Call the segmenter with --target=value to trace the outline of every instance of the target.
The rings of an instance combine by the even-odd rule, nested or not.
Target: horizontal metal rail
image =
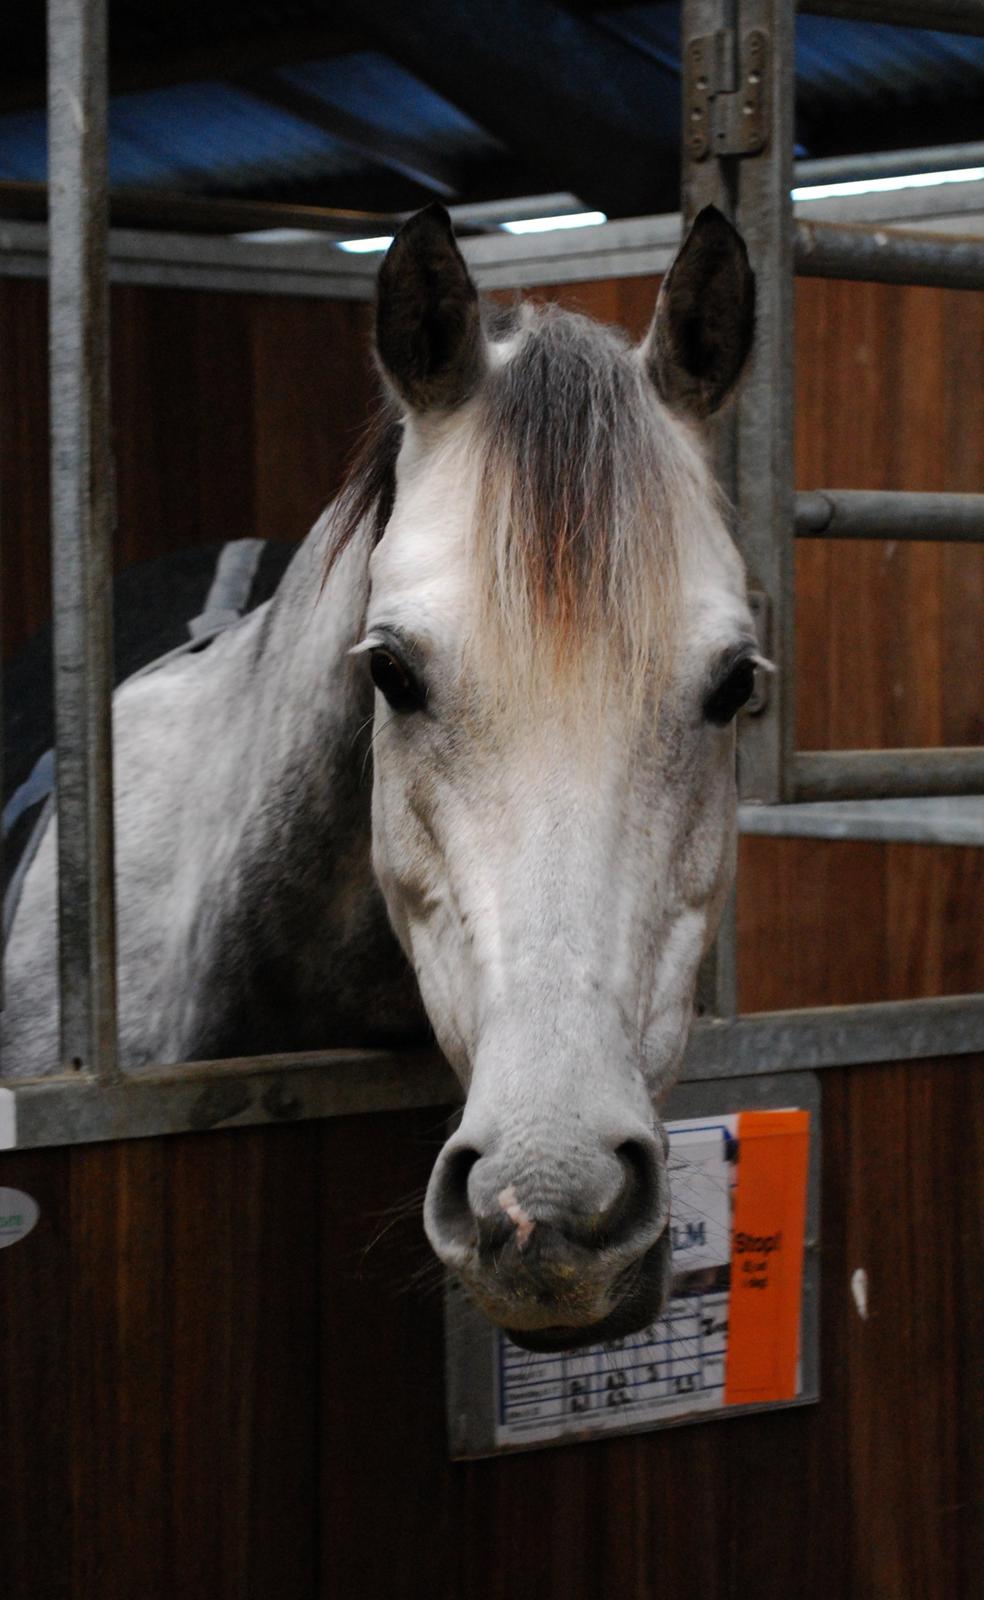
[[[199,196],[126,188],[110,196],[111,221],[115,227],[152,227],[177,230],[187,234],[225,234],[286,228],[356,236],[391,232],[400,219],[396,214],[220,197]],[[0,182],[0,217],[44,221],[48,215],[47,185],[39,182],[7,179]]]
[[[954,747],[950,748],[822,751],[797,752],[791,759],[792,797],[794,801],[846,800],[984,794],[984,747]]]
[[[799,0],[799,11],[835,17],[876,22],[899,26],[918,27],[948,32],[984,35],[984,7],[979,0]]]
[[[112,1085],[99,1084],[84,1073],[60,1076],[0,1087],[0,1148],[28,1148],[124,1139],[455,1105],[462,1092],[449,1067],[436,1052],[335,1051],[313,1054],[271,1056],[143,1069]],[[762,1013],[695,1023],[680,1080],[686,1082],[984,1053],[984,996],[972,995]]]
[[[809,158],[794,163],[794,182],[797,187],[803,187],[908,175],[961,170],[984,165],[984,142],[968,142],[956,144],[918,147],[829,157]]]
[[[795,270],[800,276],[843,279],[858,281],[913,284],[960,289],[984,289],[984,238],[925,232],[861,224],[797,221],[795,227]]]
[[[151,228],[188,234],[224,236],[285,230],[352,238],[392,233],[411,213],[371,211],[218,196],[202,196],[126,187],[111,192],[109,199],[111,225],[117,228]],[[556,192],[494,202],[483,202],[448,206],[457,229],[476,232],[497,231],[501,221],[555,215],[577,210],[581,203],[570,193]],[[43,221],[48,217],[48,185],[33,181],[0,179],[0,218]]]
[[[984,541],[984,494],[928,493],[824,489],[797,494],[795,505],[795,532],[798,537],[817,537],[839,539],[881,539],[925,541]]]
[[[329,232],[306,239],[276,241],[276,235],[245,237],[219,229],[213,233],[161,233],[132,229],[111,233],[110,280],[154,286],[316,296],[320,298],[373,299],[379,258],[339,252]],[[613,222],[589,229],[523,236],[490,231],[463,241],[463,252],[481,289],[511,288],[664,273],[679,246],[680,218],[672,214]],[[892,240],[904,233],[924,262],[927,242],[935,263],[938,248],[952,265],[954,248],[984,251],[984,240],[901,230],[894,224],[804,222],[797,225],[819,238],[819,230],[850,232],[855,255],[849,262],[838,256],[835,276],[879,279],[886,257],[879,253],[875,270],[857,270],[856,235]],[[0,222],[0,275],[43,278],[47,272],[48,231],[41,222]],[[930,273],[907,263],[898,281],[928,281]],[[945,280],[936,271],[933,281],[952,285],[953,275],[948,267]],[[966,266],[959,266],[957,287],[966,288]],[[984,183],[957,187],[984,190]]]

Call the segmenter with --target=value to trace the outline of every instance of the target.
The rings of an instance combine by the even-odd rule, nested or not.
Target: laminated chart
[[[663,1317],[635,1335],[569,1353],[532,1353],[516,1346],[461,1302],[454,1303],[449,1321],[449,1404],[453,1454],[472,1455],[645,1429],[710,1415],[735,1415],[743,1408],[788,1403],[815,1397],[815,1293],[804,1295],[816,1258],[804,1268],[811,1167],[811,1133],[819,1111],[812,1093],[801,1096],[800,1107],[762,1107],[668,1120],[673,1288]],[[810,1355],[804,1381],[804,1332]],[[804,1329],[804,1302],[812,1315]]]

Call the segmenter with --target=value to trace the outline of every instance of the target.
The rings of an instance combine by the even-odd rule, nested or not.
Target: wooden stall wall
[[[112,388],[117,504],[116,556],[119,568],[184,547],[249,536],[292,541],[301,539],[335,491],[369,410],[374,382],[368,357],[369,308],[361,303],[125,287],[112,290]],[[50,613],[46,284],[0,278],[0,478],[2,482],[3,636],[5,656],[13,653]]]
[[[443,1133],[440,1111],[0,1156],[0,1184],[27,1189],[42,1206],[35,1233],[0,1254],[0,1591],[12,1600],[675,1600],[971,1600],[984,1562],[981,1522],[984,1156],[979,1106],[984,1062],[956,1060],[823,1073],[821,1404],[799,1410],[463,1466],[445,1459],[440,1300],[415,1207]],[[369,394],[364,307],[126,288],[114,292],[114,361],[121,562],[177,545],[247,534],[298,538],[332,491]],[[978,399],[984,349],[984,296],[811,282],[799,285],[799,483],[979,490],[984,484],[984,421]],[[743,846],[741,995],[746,1008],[981,988],[979,852],[759,839]],[[984,553],[973,549],[808,544],[800,547],[800,740],[805,746],[970,742],[980,737],[979,629]],[[4,636],[14,647],[46,612],[44,294],[40,285],[0,282]],[[651,311],[654,284],[631,281],[564,288],[557,296],[640,333]],[[856,1267],[869,1273],[869,1316],[861,1320],[849,1289]]]

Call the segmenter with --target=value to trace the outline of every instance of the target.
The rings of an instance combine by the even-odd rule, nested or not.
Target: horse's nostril
[[[651,1143],[631,1138],[620,1144],[613,1152],[623,1172],[623,1184],[618,1196],[604,1217],[599,1232],[599,1243],[610,1246],[624,1245],[641,1225],[649,1226],[659,1209],[659,1180],[655,1148]]]
[[[461,1146],[446,1153],[442,1164],[438,1182],[432,1186],[431,1203],[432,1220],[445,1238],[459,1245],[469,1245],[475,1242],[476,1226],[468,1195],[468,1182],[471,1171],[480,1158],[480,1153],[471,1147]]]
[[[637,1139],[630,1139],[621,1143],[614,1152],[625,1172],[627,1185],[632,1185],[644,1189],[650,1184],[653,1176],[653,1150],[650,1146]]]

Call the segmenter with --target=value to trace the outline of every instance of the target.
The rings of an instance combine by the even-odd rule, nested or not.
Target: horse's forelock
[[[484,449],[473,547],[477,573],[473,645],[489,648],[517,681],[530,673],[605,690],[617,673],[620,687],[638,697],[657,688],[668,664],[678,611],[680,539],[711,485],[697,448],[664,410],[643,367],[620,333],[551,307],[529,319],[514,354],[491,371],[480,397]]]
[[[516,343],[506,359],[493,364],[475,404],[480,483],[470,541],[475,596],[468,645],[499,663],[496,676],[519,683],[545,671],[556,681],[595,676],[599,658],[605,658],[629,688],[652,689],[668,665],[678,610],[680,542],[715,492],[700,453],[681,426],[669,417],[638,358],[620,333],[554,307],[536,311],[528,305],[486,325],[490,336]],[[357,535],[372,549],[382,536],[392,511],[403,422],[390,403],[382,405],[365,437],[331,519],[327,571]]]

